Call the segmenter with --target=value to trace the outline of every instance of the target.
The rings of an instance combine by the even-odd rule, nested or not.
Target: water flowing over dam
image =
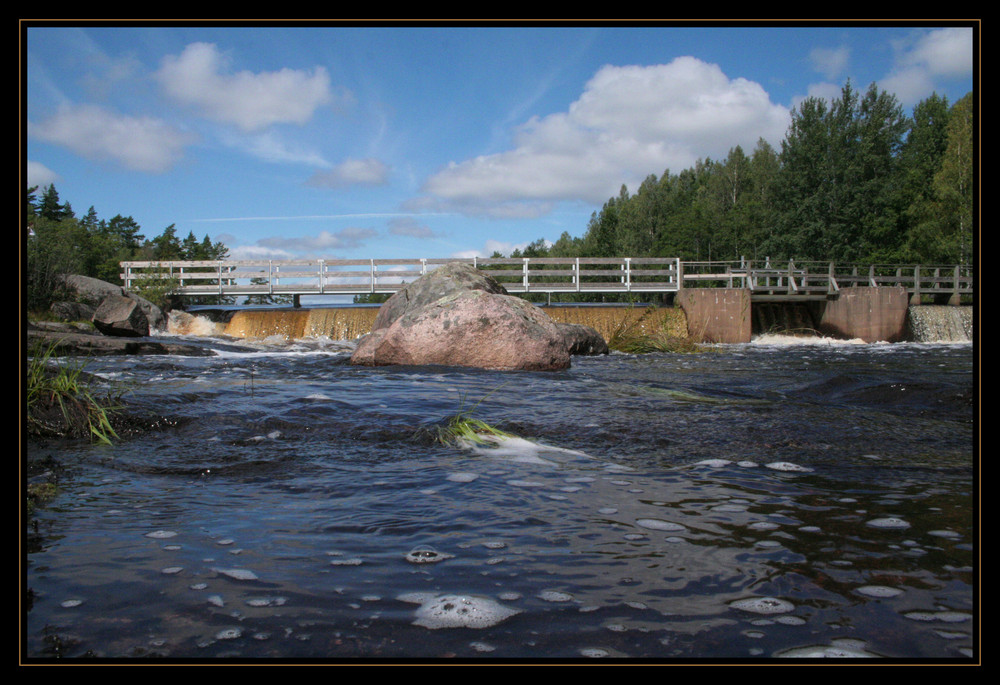
[[[197,316],[175,315],[171,321],[171,332],[181,334],[220,335],[246,339],[266,339],[277,335],[289,340],[305,338],[328,338],[332,340],[353,340],[370,332],[379,307],[369,306],[339,307],[221,310],[212,309],[192,312]],[[567,306],[563,307],[544,307],[545,312],[556,322],[584,324],[593,327],[607,340],[624,328],[633,328],[642,333],[664,330],[679,337],[687,336],[687,319],[681,308],[651,308],[643,306]]]
[[[956,306],[940,305],[923,305],[910,307],[908,321],[913,341],[921,342],[956,342],[971,341],[973,337],[973,308]]]
[[[276,336],[289,340],[308,338],[327,338],[333,340],[353,340],[370,332],[378,310],[376,306],[341,306],[343,307],[219,309],[196,310],[193,314],[176,313],[171,317],[170,332],[188,335],[222,335],[235,338],[261,340]],[[685,337],[689,335],[687,314],[681,307],[617,306],[588,305],[584,306],[550,306],[542,308],[556,322],[590,325],[607,340],[626,330],[641,334],[664,331],[672,336]],[[910,306],[907,313],[908,339],[917,342],[971,342],[973,334],[973,307],[942,305]],[[778,334],[804,336],[819,336],[817,315],[807,303],[759,303],[752,306],[752,335]]]

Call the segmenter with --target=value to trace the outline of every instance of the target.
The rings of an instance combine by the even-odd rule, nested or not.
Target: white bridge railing
[[[305,260],[147,261],[122,262],[121,276],[127,290],[143,283],[164,279],[176,281],[173,293],[184,296],[317,295],[330,294],[347,295],[392,293],[432,269],[450,262],[464,262],[487,271],[511,293],[664,293],[692,287],[730,287],[749,289],[755,299],[835,299],[842,288],[856,286],[901,286],[918,299],[923,294],[948,296],[953,299],[974,293],[972,269],[965,266],[888,265],[882,266],[837,265],[832,262],[748,262],[686,262],[676,258],[613,258],[327,259]]]

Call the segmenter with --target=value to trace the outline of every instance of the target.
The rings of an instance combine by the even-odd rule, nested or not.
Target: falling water
[[[973,307],[963,306],[937,305],[922,305],[909,307],[909,322],[913,341],[921,342],[963,342],[972,340],[973,328]]]

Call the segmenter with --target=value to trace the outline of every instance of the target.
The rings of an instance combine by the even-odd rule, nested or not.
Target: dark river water
[[[130,387],[130,409],[165,418],[159,429],[108,446],[60,443],[29,447],[28,458],[57,468],[59,495],[35,513],[26,561],[23,654],[29,660],[84,657],[116,659],[457,660],[768,660],[787,656],[957,661],[978,659],[977,443],[974,354],[972,344],[790,342],[779,338],[688,355],[654,354],[575,358],[571,369],[556,373],[510,373],[451,368],[360,368],[347,364],[352,344],[316,340],[260,346],[254,353],[225,348],[213,357],[128,357],[95,359],[86,370]],[[441,444],[434,429],[462,410],[516,436],[497,445]]]

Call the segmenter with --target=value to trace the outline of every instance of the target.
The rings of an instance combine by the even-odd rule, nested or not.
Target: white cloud
[[[268,131],[263,133],[245,137],[239,135],[223,136],[224,142],[232,147],[237,148],[257,158],[268,162],[300,164],[316,167],[329,167],[328,163],[319,152],[290,144],[282,140],[272,132]]]
[[[845,47],[838,48],[816,48],[811,51],[809,57],[815,70],[821,73],[826,79],[834,79],[846,69],[850,54],[849,48]]]
[[[397,217],[389,220],[389,233],[393,235],[421,238],[431,238],[436,236],[433,230],[427,226],[419,223],[411,217]]]
[[[766,92],[757,84],[742,78],[730,79],[716,66],[687,56],[665,65],[605,67],[597,72],[569,111],[527,121],[517,133],[513,150],[450,164],[427,181],[424,190],[458,211],[539,211],[540,204],[563,200],[600,204],[617,192],[623,182],[634,190],[648,174],[691,167],[700,157],[722,158],[737,143],[751,149],[761,136],[775,143],[783,137],[790,119],[788,109],[771,103]]]
[[[94,105],[63,105],[52,117],[38,124],[28,124],[28,135],[40,140],[64,146],[87,158],[114,161],[131,170],[162,173],[172,167],[181,157],[185,146],[195,141],[193,136],[158,119],[146,116],[136,117],[118,114]]]
[[[197,107],[207,116],[221,122],[235,125],[243,131],[256,131],[276,123],[305,124],[317,109],[333,100],[329,77],[323,66],[316,67],[311,73],[287,68],[276,71],[256,73],[245,71],[226,73],[229,63],[213,44],[194,43],[187,46],[179,56],[167,56],[163,61],[157,76],[168,95],[180,102]]]
[[[940,80],[965,77],[972,73],[973,59],[972,28],[950,27],[930,31],[909,40],[895,43],[897,52],[895,68],[878,83],[880,87],[895,94],[903,105],[911,105],[930,95],[938,86]]]
[[[336,166],[331,170],[315,174],[307,183],[312,186],[331,188],[339,188],[354,185],[383,185],[388,181],[389,167],[378,159],[368,159],[349,159]]]
[[[27,178],[26,189],[35,186],[39,188],[44,188],[58,180],[59,176],[53,171],[41,163],[29,160],[27,163]]]
[[[921,37],[907,50],[899,56],[898,62],[903,67],[919,67],[927,70],[929,74],[950,77],[966,76],[972,72],[973,60],[972,28],[958,27],[951,27],[932,31]]]
[[[275,237],[258,240],[257,245],[266,248],[286,251],[292,253],[313,253],[320,254],[325,251],[357,248],[364,245],[366,241],[377,236],[377,230],[355,227],[349,227],[338,231],[321,231],[314,236],[300,237]]]

